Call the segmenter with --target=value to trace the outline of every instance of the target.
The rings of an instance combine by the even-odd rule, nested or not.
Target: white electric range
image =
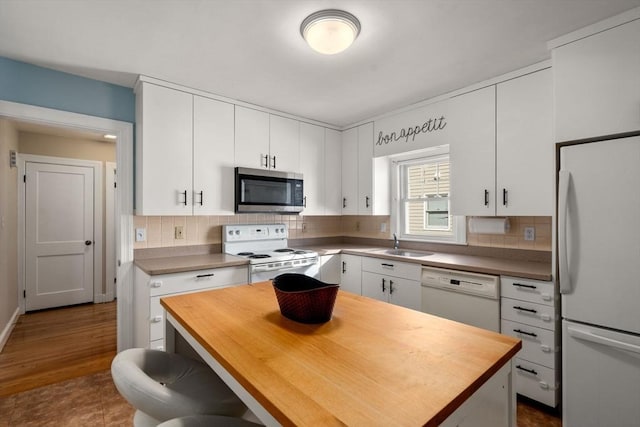
[[[223,252],[249,259],[249,278],[251,283],[270,280],[282,273],[299,273],[314,277],[319,276],[319,260],[317,252],[292,248],[288,248],[288,226],[284,224],[239,224],[235,225],[224,225],[222,230]]]

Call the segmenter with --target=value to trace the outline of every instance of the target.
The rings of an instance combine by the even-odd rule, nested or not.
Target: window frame
[[[414,234],[406,233],[406,215],[404,203],[408,199],[404,197],[408,184],[405,174],[406,167],[415,164],[423,164],[427,160],[435,162],[445,159],[450,159],[448,145],[445,145],[404,153],[390,157],[392,168],[392,198],[391,215],[392,231],[402,240],[435,243],[460,244],[466,244],[466,217],[462,216],[451,215],[451,232],[446,234],[441,230],[433,230],[425,234]],[[451,186],[447,197],[451,200]],[[428,199],[424,199],[425,207]],[[424,220],[426,222],[426,213]]]

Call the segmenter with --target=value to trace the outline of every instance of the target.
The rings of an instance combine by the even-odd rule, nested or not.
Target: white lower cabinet
[[[385,259],[366,257],[362,257],[362,295],[366,296],[416,310],[421,310],[421,264],[398,262]]]
[[[522,347],[514,360],[514,373],[517,393],[528,397],[551,407],[555,407],[559,404],[560,388],[560,338],[558,296],[553,282],[548,282],[501,276],[501,333],[522,339]]]
[[[212,269],[150,276],[139,268],[135,268],[134,295],[134,346],[138,347],[165,350],[165,313],[160,302],[161,297],[248,283],[248,269],[244,267],[225,267]]]
[[[326,283],[333,284],[340,284],[340,272],[341,254],[332,254],[330,255],[324,255],[320,256],[319,261],[320,262],[319,275],[318,279]]]
[[[340,282],[340,289],[344,291],[354,293],[358,295],[362,295],[362,258],[361,256],[346,254],[342,254],[341,257]]]

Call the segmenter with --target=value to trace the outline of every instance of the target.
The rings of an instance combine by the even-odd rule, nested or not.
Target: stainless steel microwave
[[[235,167],[235,213],[274,213],[295,214],[301,212],[304,206],[303,177],[301,173],[292,173],[280,171]]]

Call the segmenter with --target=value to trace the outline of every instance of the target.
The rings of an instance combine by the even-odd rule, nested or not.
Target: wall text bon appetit
[[[382,131],[380,132],[376,145],[381,145],[399,141],[404,139],[404,142],[414,141],[417,135],[421,133],[428,133],[444,129],[447,124],[445,117],[441,116],[441,118],[429,119],[421,125],[414,126],[401,129],[399,133],[394,132],[384,135]]]

